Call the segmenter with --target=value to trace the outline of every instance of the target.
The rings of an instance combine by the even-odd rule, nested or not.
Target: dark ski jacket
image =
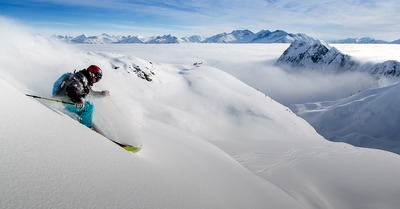
[[[56,89],[55,94],[55,96],[68,96],[71,101],[75,103],[77,103],[84,102],[84,98],[90,93],[93,85],[91,77],[89,73],[86,69],[73,73],[66,73],[64,78],[60,83]]]

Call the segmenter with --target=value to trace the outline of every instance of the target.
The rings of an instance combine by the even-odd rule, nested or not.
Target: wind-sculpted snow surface
[[[7,28],[0,35],[3,47],[0,51],[0,106],[0,183],[0,203],[3,208],[167,208],[269,208],[273,209],[302,208],[378,208],[391,209],[400,205],[399,194],[400,157],[391,153],[356,148],[349,145],[326,141],[306,122],[294,114],[287,108],[267,96],[217,68],[205,64],[193,66],[193,62],[186,64],[152,63],[129,55],[99,52],[87,53],[26,35],[12,24],[1,22],[2,28]],[[140,138],[142,150],[134,156],[67,116],[60,115],[48,108],[41,102],[26,97],[24,93],[49,95],[53,82],[61,73],[74,68],[80,69],[90,64],[98,64],[104,71],[103,79],[93,88],[110,90],[111,94],[107,100],[88,98],[94,102],[97,113],[119,111],[124,112],[120,119],[125,117],[136,134],[131,137]],[[151,83],[130,72],[129,66],[154,67]],[[114,118],[106,118],[111,125],[118,125]]]

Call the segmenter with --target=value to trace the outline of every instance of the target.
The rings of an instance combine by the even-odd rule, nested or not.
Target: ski
[[[140,147],[127,144],[120,143],[111,139],[104,135],[104,133],[98,128],[96,124],[93,123],[91,129],[97,133],[103,136],[112,142],[119,146],[125,150],[129,152],[135,153],[139,151],[140,149]]]
[[[115,141],[108,139],[111,141],[121,147],[127,151],[134,153],[138,152],[140,149],[140,147],[132,146],[133,145],[122,144]]]

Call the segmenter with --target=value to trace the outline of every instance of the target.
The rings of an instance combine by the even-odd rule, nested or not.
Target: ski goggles
[[[101,80],[102,76],[100,73],[95,73],[97,74],[90,72],[93,79],[94,77],[97,83],[99,80]]]
[[[102,76],[102,75],[98,73],[99,74],[95,74],[95,78],[97,82],[98,81],[101,80]]]

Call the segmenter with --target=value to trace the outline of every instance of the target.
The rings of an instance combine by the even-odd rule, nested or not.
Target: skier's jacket
[[[74,73],[66,73],[59,78],[54,84],[53,89],[53,96],[68,96],[71,101],[75,103],[77,103],[84,102],[84,98],[88,95],[91,90],[93,85],[89,72],[85,69],[82,70]]]

